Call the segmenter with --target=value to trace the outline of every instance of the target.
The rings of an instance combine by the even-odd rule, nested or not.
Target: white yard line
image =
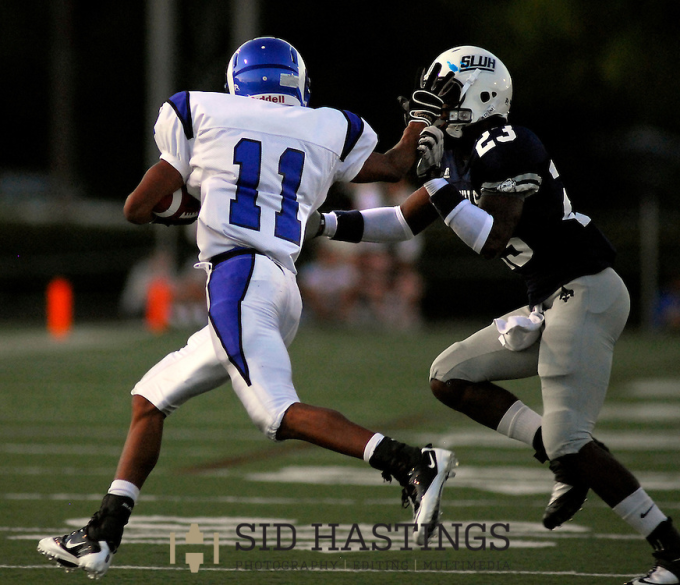
[[[221,567],[207,567],[201,566],[199,572],[237,573],[252,572],[295,572],[308,571],[320,573],[428,573],[464,575],[481,575],[485,574],[502,575],[524,575],[551,576],[571,578],[577,577],[590,578],[630,578],[631,574],[615,573],[591,573],[572,571],[534,571],[512,570],[471,570],[427,569],[417,568],[423,563],[415,561],[413,568],[401,569],[356,569],[340,567],[334,568],[311,567],[311,562],[306,564],[308,568],[271,568],[253,569]],[[120,566],[112,565],[108,571],[178,571],[189,572],[188,567],[138,566],[126,565]],[[44,565],[0,565],[0,569],[15,570],[38,570],[42,569],[55,570],[62,570],[55,566],[46,564]]]

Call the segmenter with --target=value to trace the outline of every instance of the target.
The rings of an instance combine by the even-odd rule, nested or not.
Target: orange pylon
[[[160,277],[155,279],[150,283],[147,293],[146,316],[146,325],[153,333],[162,333],[168,328],[170,320],[172,304],[172,288],[167,279]]]
[[[70,333],[73,322],[73,291],[71,283],[65,278],[61,277],[55,277],[49,282],[46,292],[46,304],[47,326],[48,331],[54,338],[61,339],[66,337]]]

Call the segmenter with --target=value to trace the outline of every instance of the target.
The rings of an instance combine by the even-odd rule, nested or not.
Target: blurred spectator
[[[170,283],[174,283],[176,276],[171,255],[166,250],[155,250],[152,254],[133,265],[129,273],[120,298],[119,306],[121,314],[125,317],[131,318],[142,317],[145,312],[149,285],[156,280],[163,279]]]
[[[370,243],[348,244],[322,239],[314,240],[312,245],[316,246],[317,258],[301,267],[299,282],[305,305],[312,317],[319,321],[342,322],[350,325],[371,326],[404,329],[418,327],[421,323],[420,303],[423,293],[422,279],[416,267],[422,245],[420,236],[411,240],[394,244],[380,244]],[[406,181],[398,183],[370,184],[351,184],[348,193],[351,199],[345,207],[361,210],[374,207],[399,205],[414,190]]]
[[[183,328],[187,327],[206,326],[208,319],[205,290],[206,282],[206,274],[204,270],[194,268],[195,258],[191,258],[182,268],[175,281],[171,322],[172,326]]]
[[[680,331],[680,276],[676,276],[675,278],[671,279],[667,286],[660,292],[655,311],[655,323],[658,329],[669,331]]]
[[[205,292],[205,272],[194,268],[196,253],[192,250],[187,261],[177,270],[174,255],[168,250],[160,248],[133,266],[129,273],[120,298],[119,305],[120,314],[127,318],[142,318],[145,314],[149,288],[154,281],[163,280],[170,286],[172,297],[172,304],[170,318],[170,325],[179,328],[203,326],[207,323],[207,312]],[[186,226],[185,233],[187,240],[195,242],[195,225]]]
[[[304,303],[303,318],[310,318],[319,323],[348,323],[352,318],[357,298],[358,274],[354,264],[354,245],[341,242],[334,242],[325,238],[321,238],[312,242],[316,253],[314,260],[303,265],[299,274],[298,281]]]

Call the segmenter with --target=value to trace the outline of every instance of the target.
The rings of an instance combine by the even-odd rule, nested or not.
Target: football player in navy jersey
[[[66,535],[41,539],[37,550],[69,570],[81,569],[95,579],[106,573],[143,485],[159,458],[164,418],[192,397],[216,388],[228,380],[254,423],[268,438],[278,441],[298,439],[365,461],[402,485],[402,503],[413,507],[414,538],[424,546],[438,523],[442,489],[455,464],[455,455],[446,449],[413,447],[354,424],[337,411],[300,402],[293,384],[288,347],[297,332],[302,308],[295,267],[310,216],[318,220],[318,210],[333,182],[397,181],[408,172],[416,160],[416,147],[423,121],[408,126],[400,142],[385,154],[374,152],[378,137],[367,123],[354,113],[330,108],[309,108],[309,79],[303,59],[294,47],[281,39],[263,37],[246,42],[231,57],[226,73],[228,93],[184,91],[171,96],[161,109],[153,132],[162,158],[149,170],[125,202],[124,214],[132,224],[153,222],[153,208],[162,198],[186,185],[187,191],[201,200],[197,236],[200,266],[207,274],[209,325],[192,336],[184,348],[165,357],[133,388],[132,421],[115,476],[99,510],[86,526]],[[390,211],[382,222],[398,226],[397,214]]]
[[[422,75],[419,85],[405,104],[409,121],[425,120],[429,125],[420,136],[418,174],[425,184],[394,211],[414,236],[440,217],[473,250],[485,258],[498,258],[525,280],[529,304],[495,320],[493,324],[444,350],[433,362],[430,372],[431,391],[442,403],[501,433],[533,447],[540,462],[548,460],[556,478],[553,492],[542,519],[549,530],[572,518],[581,507],[590,488],[653,546],[656,564],[647,574],[628,583],[680,583],[680,534],[627,469],[592,434],[608,388],[614,345],[624,327],[629,313],[629,292],[613,268],[615,250],[590,219],[574,210],[554,162],[537,136],[530,129],[508,124],[513,85],[508,70],[496,56],[480,47],[462,46],[443,52]],[[318,234],[346,241],[392,242],[402,234],[383,221],[383,209],[323,213]],[[544,408],[542,417],[494,382],[539,375]]]

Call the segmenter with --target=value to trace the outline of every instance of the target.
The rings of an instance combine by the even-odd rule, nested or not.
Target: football
[[[160,220],[159,223],[178,224],[186,224],[191,223],[197,219],[201,206],[200,201],[187,192],[186,186],[182,186],[182,188],[170,195],[165,196],[152,210],[154,216]]]

